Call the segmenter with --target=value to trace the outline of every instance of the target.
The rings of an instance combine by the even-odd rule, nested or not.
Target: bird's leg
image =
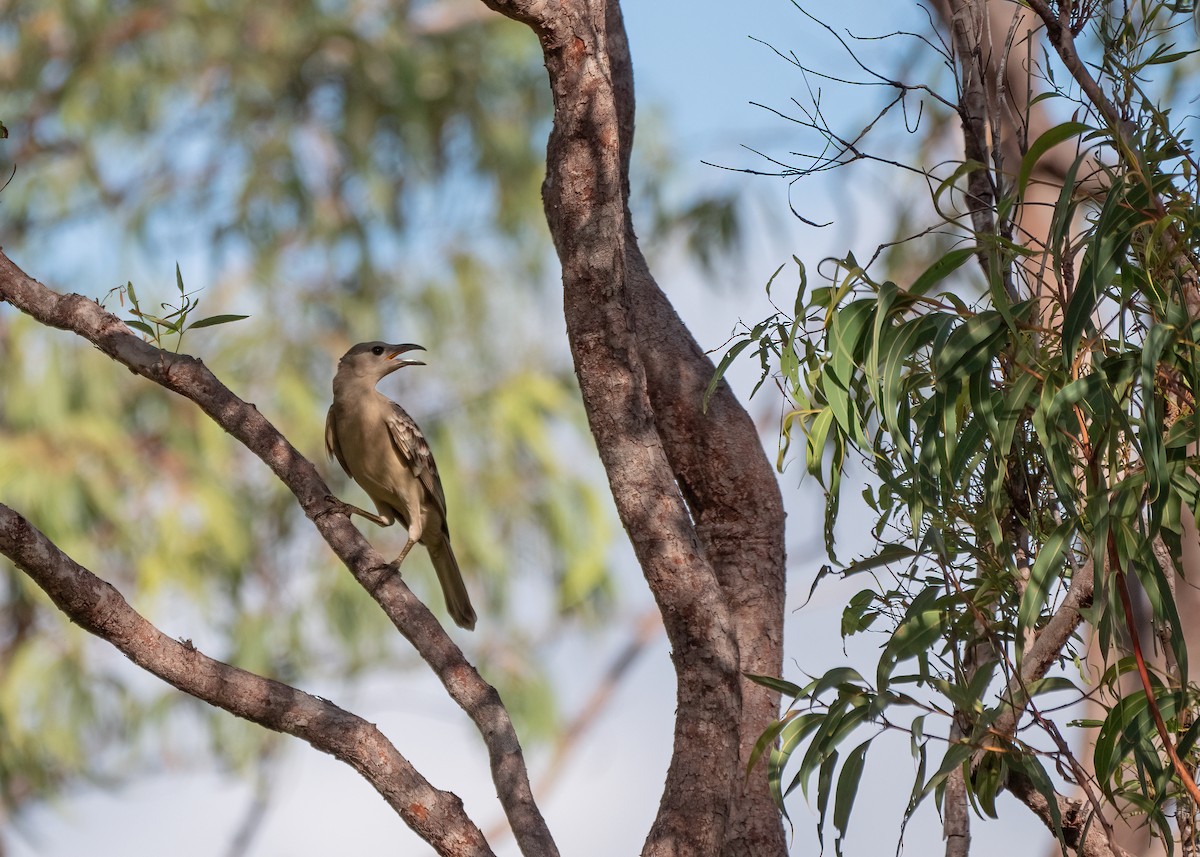
[[[330,507],[317,514],[317,518],[327,514],[338,513],[344,514],[348,517],[356,514],[384,527],[390,526],[394,519],[390,519],[384,516],[369,512],[351,504],[346,503],[332,495],[326,495],[325,499],[330,503]]]
[[[416,543],[416,541],[410,537],[409,538],[404,548],[394,561],[393,563],[398,569],[412,548]]]

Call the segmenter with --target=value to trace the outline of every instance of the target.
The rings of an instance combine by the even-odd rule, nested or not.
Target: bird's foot
[[[343,514],[348,518],[357,511],[356,507],[346,503],[331,494],[326,494],[324,499],[328,505],[314,516],[314,521],[331,514]]]
[[[314,520],[318,520],[328,515],[340,513],[349,516],[349,510],[346,504],[331,494],[326,494],[323,498],[327,506],[314,515]]]

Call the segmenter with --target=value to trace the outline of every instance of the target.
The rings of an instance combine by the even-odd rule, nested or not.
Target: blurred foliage
[[[869,669],[835,668],[802,684],[756,677],[793,700],[789,710],[761,737],[753,758],[764,758],[779,805],[796,786],[813,801],[819,838],[832,825],[840,854],[873,742],[889,732],[908,733],[915,769],[899,833],[920,804],[932,796],[941,808],[950,776],[961,773],[973,810],[993,818],[1009,775],[1022,775],[1056,810],[1056,792],[1086,783],[1093,797],[1171,844],[1190,829],[1172,830],[1170,815],[1184,816],[1189,794],[1150,712],[1156,707],[1188,770],[1195,771],[1199,690],[1189,678],[1185,639],[1175,596],[1185,518],[1200,516],[1200,425],[1195,402],[1200,386],[1200,207],[1200,175],[1187,122],[1170,109],[1181,71],[1193,59],[1173,43],[1180,33],[1192,44],[1190,6],[1150,2],[1089,8],[1088,57],[1113,102],[1119,123],[1087,99],[1048,52],[1042,72],[1050,114],[1076,116],[1027,141],[1020,164],[910,161],[930,192],[931,216],[918,230],[894,279],[886,261],[860,262],[852,252],[808,268],[797,258],[798,289],[775,315],[745,329],[722,366],[741,353],[754,354],[788,398],[781,434],[781,465],[794,448],[826,493],[825,544],[831,562],[817,574],[861,582],[842,611],[842,636],[876,635]],[[1023,661],[1078,579],[1094,582],[1094,595],[1082,608],[1108,669],[1098,676],[1075,670],[1086,646],[1077,635],[1053,654],[1056,673],[1022,676]],[[1065,142],[1075,151],[1054,204],[1044,258],[1013,222],[1041,157]],[[1121,677],[1135,669],[1127,582],[1142,593],[1166,664],[1133,692],[1122,692]],[[836,524],[855,463],[866,473],[856,525],[873,518],[873,550],[844,564],[835,555]],[[970,217],[969,178],[982,171],[997,195],[988,230]],[[896,111],[917,116],[926,97],[953,104],[959,93],[897,87]],[[1095,722],[1068,721],[1061,709],[1089,698],[1108,707]],[[1098,727],[1090,775],[1070,747],[1082,739],[1082,727]],[[1095,198],[1079,191],[1075,180],[1093,169],[1101,173]],[[847,164],[874,148],[857,137]],[[829,163],[837,162],[839,139],[830,133]]]
[[[0,196],[5,252],[53,287],[87,293],[128,318],[118,285],[132,280],[142,311],[177,299],[172,264],[209,314],[246,314],[249,320],[188,335],[188,351],[203,358],[236,393],[257,405],[302,451],[319,460],[334,361],[353,342],[377,337],[426,344],[430,367],[383,388],[418,417],[437,455],[448,498],[452,537],[483,622],[466,644],[536,735],[554,724],[553,696],[535,656],[570,622],[603,618],[614,602],[608,552],[616,529],[566,354],[539,194],[550,103],[538,45],[526,30],[470,2],[172,0],[168,1],[12,0],[0,18],[0,112],[10,137],[0,148],[0,173],[16,175]],[[380,612],[344,572],[270,473],[192,406],[135,377],[75,341],[0,307],[0,498],[28,517],[77,560],[112,582],[152,621],[222,659],[291,682],[317,677],[346,680],[413,661]],[[173,727],[194,725],[195,714],[177,715],[178,697],[102,656],[13,568],[0,564],[0,791],[10,811],[77,776],[118,777],[129,770],[128,747],[143,747],[147,758],[181,759],[202,748]],[[221,759],[237,767],[259,758],[270,741],[261,731],[204,710]],[[443,605],[422,551],[405,576],[437,612]],[[703,201],[691,200],[689,235],[714,223],[722,236],[734,228]],[[404,535],[363,525],[382,552],[398,549]],[[361,503],[338,467],[323,466],[335,492]],[[553,610],[533,611],[526,593]]]

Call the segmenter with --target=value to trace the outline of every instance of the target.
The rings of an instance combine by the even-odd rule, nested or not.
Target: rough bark
[[[94,635],[107,640],[138,666],[194,697],[270,729],[295,736],[350,765],[364,777],[413,830],[443,856],[493,855],[480,830],[465,814],[459,797],[435,788],[421,776],[374,725],[318,697],[205,656],[189,642],[170,638],[135,611],[115,588],[75,562],[15,511],[0,503],[0,551],[30,577],[70,619]]]
[[[635,120],[634,77],[619,5],[615,1],[608,6],[609,45],[618,113],[626,225],[625,266],[631,310],[658,430],[668,458],[696,526],[697,534],[730,608],[742,674],[782,675],[785,590],[785,516],[780,488],[752,420],[727,384],[720,382],[704,411],[700,404],[716,368],[689,331],[654,278],[638,244],[629,207],[629,164]],[[787,848],[780,814],[771,797],[765,764],[736,792],[723,854],[730,856],[781,853]],[[744,767],[757,740],[779,713],[779,695],[742,677],[739,761]]]
[[[1087,802],[1056,796],[1056,803],[1061,821],[1061,828],[1065,844],[1078,854],[1090,857],[1131,857],[1130,853],[1110,840]],[[1025,775],[1010,773],[1007,782],[1010,792],[1030,809],[1050,830],[1054,831],[1054,819],[1048,800]]]
[[[639,250],[627,207],[634,106],[632,71],[618,4],[592,0],[549,4],[522,0],[486,0],[491,7],[530,26],[541,39],[556,109],[543,192],[547,216],[563,268],[566,320],[585,407],[622,519],[663,616],[678,677],[678,713],[673,756],[659,813],[646,843],[644,854],[764,854],[785,852],[782,826],[760,775],[743,795],[741,768],[751,745],[777,712],[777,698],[744,682],[738,670],[777,674],[781,668],[783,601],[783,510],[775,480],[749,418],[724,387],[707,415],[701,411],[702,392],[714,371],[654,281]]]
[[[75,333],[130,370],[192,400],[220,426],[262,460],[290,490],[331,548],[438,676],[452,698],[473,720],[488,750],[493,779],[516,840],[527,855],[557,855],[557,850],[533,797],[520,745],[508,714],[494,688],[485,682],[432,614],[330,500],[331,492],[316,470],[256,408],[235,395],[198,359],[157,349],[134,334],[116,317],[83,295],[57,293],[29,277],[5,255],[0,252],[0,301],[9,303],[41,323]]]

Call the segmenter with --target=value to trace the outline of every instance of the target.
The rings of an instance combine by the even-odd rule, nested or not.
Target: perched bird
[[[449,614],[459,626],[469,630],[475,627],[476,617],[449,540],[444,492],[429,445],[414,421],[400,406],[375,390],[380,379],[405,366],[425,364],[420,360],[395,359],[409,351],[424,350],[420,345],[368,342],[355,345],[340,359],[333,383],[333,402],[327,416],[325,440],[327,454],[337,458],[342,467],[376,504],[378,515],[345,503],[346,513],[356,513],[386,527],[398,518],[408,531],[408,541],[394,563],[399,566],[417,541],[425,545],[442,587]]]

